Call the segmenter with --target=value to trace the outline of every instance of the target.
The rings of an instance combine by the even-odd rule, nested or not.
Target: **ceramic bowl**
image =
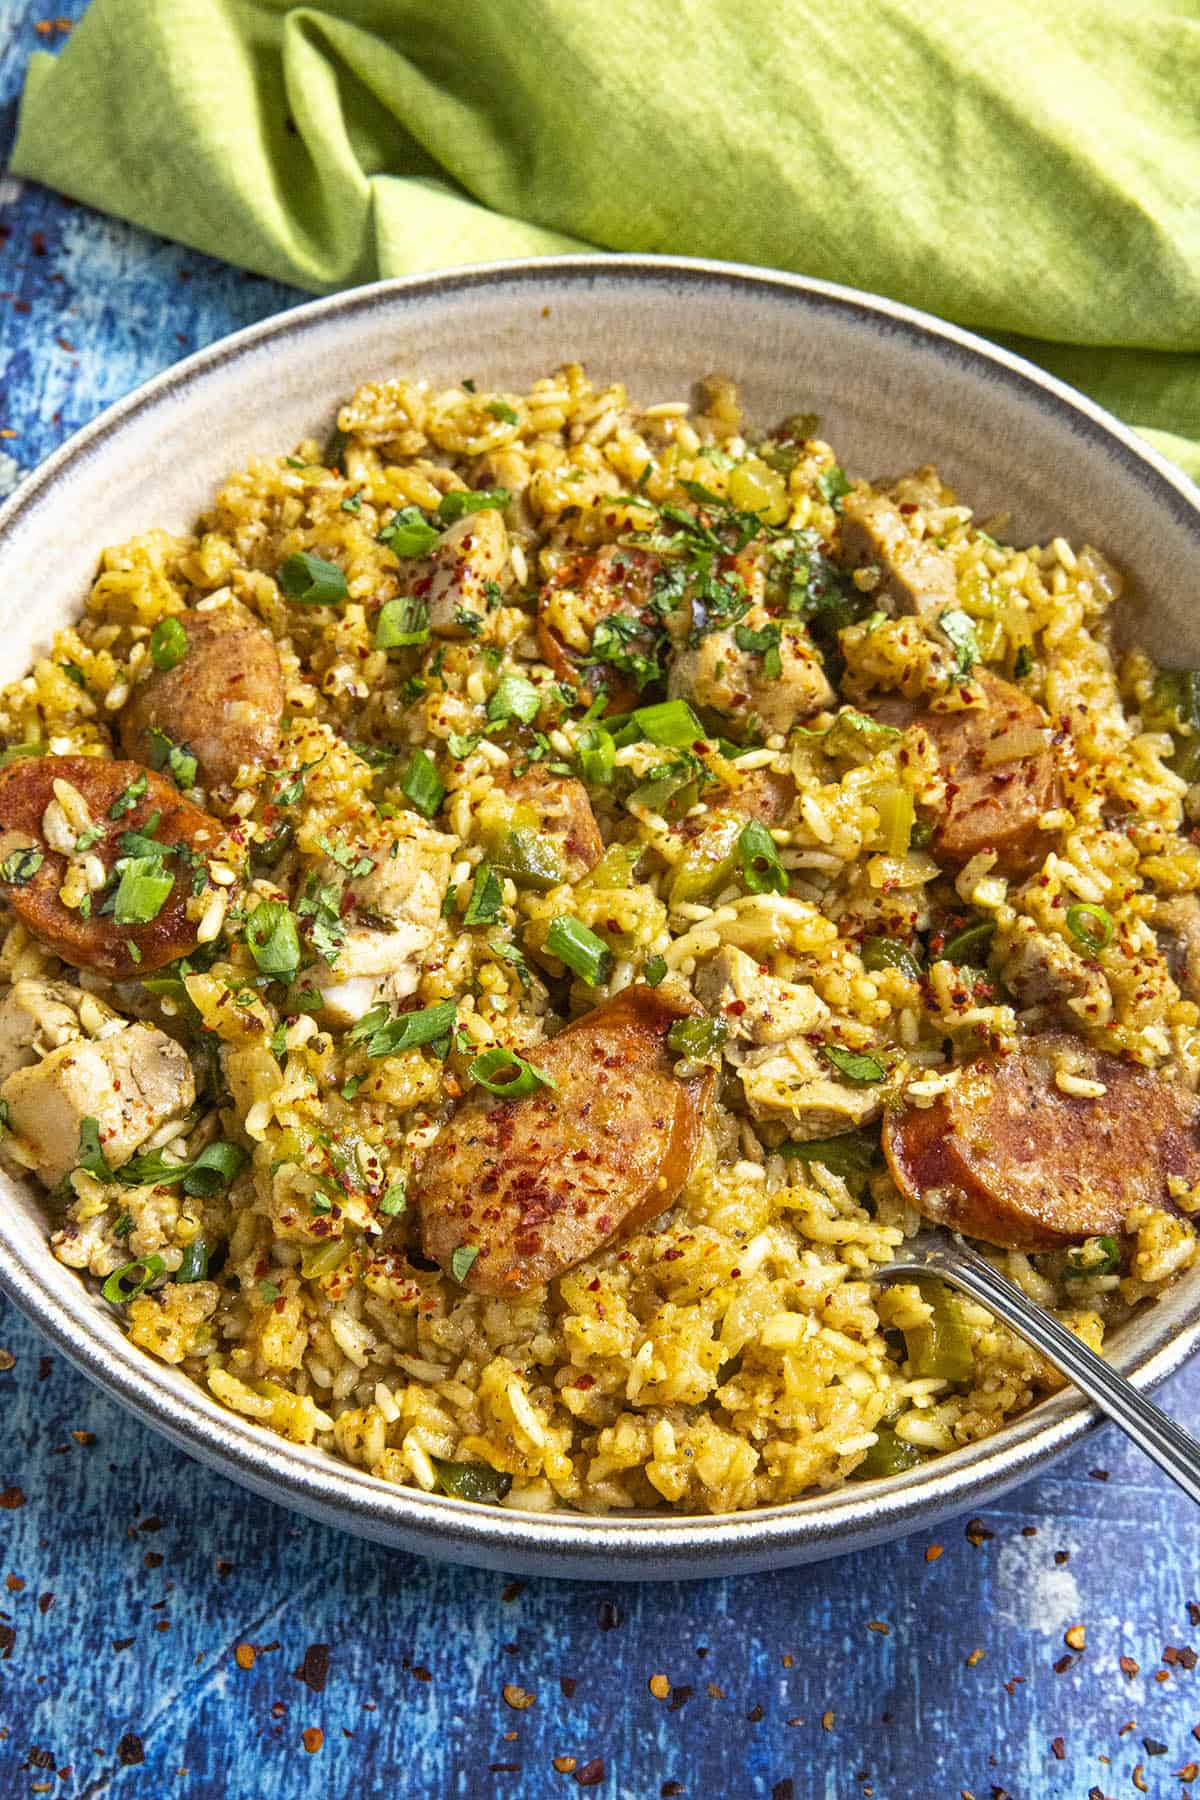
[[[1059,533],[1104,548],[1128,575],[1127,628],[1166,662],[1200,664],[1200,493],[1135,436],[1085,399],[1021,360],[947,324],[879,298],[772,272],[667,258],[574,257],[476,268],[379,284],[299,307],[192,355],[103,414],[40,467],[0,512],[0,680],[12,679],[82,605],[101,548],[156,524],[185,531],[227,470],[329,427],[339,399],[364,380],[401,372],[515,388],[569,358],[584,361],[594,379],[621,378],[643,404],[686,397],[695,378],[715,370],[736,378],[752,418],[765,426],[791,411],[812,411],[852,472],[874,477],[931,460],[981,516],[1007,511],[1014,542]],[[546,1515],[475,1505],[386,1484],[318,1451],[292,1445],[219,1407],[197,1385],[129,1345],[113,1312],[47,1249],[47,1197],[35,1187],[4,1179],[0,1199],[0,1281],[13,1300],[82,1371],[180,1447],[259,1493],[366,1537],[423,1554],[520,1572],[576,1577],[679,1578],[764,1569],[866,1547],[991,1500],[1076,1444],[1096,1421],[1072,1392],[1046,1400],[987,1440],[889,1480],[730,1517]],[[1200,1279],[1187,1279],[1134,1319],[1112,1344],[1112,1358],[1141,1386],[1160,1380],[1190,1355],[1200,1335]]]

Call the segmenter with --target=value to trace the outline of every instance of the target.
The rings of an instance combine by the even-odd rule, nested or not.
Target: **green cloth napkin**
[[[12,167],[102,209],[286,282],[321,290],[447,265],[584,248],[685,253],[776,266],[887,294],[1008,341],[1113,409],[1196,475],[1200,471],[1200,16],[1190,0],[698,0],[211,0],[94,0],[60,57],[32,57]]]

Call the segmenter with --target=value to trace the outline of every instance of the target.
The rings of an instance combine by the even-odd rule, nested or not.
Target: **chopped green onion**
[[[956,653],[958,673],[963,676],[968,675],[980,659],[980,648],[974,622],[962,609],[950,608],[940,614],[937,623]]]
[[[520,421],[518,412],[501,400],[493,400],[487,404],[486,409],[491,416],[499,421],[512,425],[518,425]]]
[[[744,883],[751,893],[786,893],[788,889],[788,878],[780,860],[776,844],[767,827],[758,820],[751,820],[743,828],[737,840]]]
[[[439,518],[445,523],[452,523],[469,514],[489,509],[502,510],[509,504],[511,496],[504,487],[488,490],[452,490],[443,495],[437,509]]]
[[[601,726],[590,726],[581,734],[578,746],[578,757],[581,773],[585,781],[596,786],[608,786],[612,781],[615,763],[615,742],[610,732]]]
[[[920,980],[922,971],[919,961],[910,948],[901,941],[880,936],[866,938],[862,946],[861,956],[864,968],[874,973],[887,968],[895,968],[911,980]]]
[[[857,1085],[866,1085],[881,1081],[886,1077],[886,1067],[877,1058],[869,1054],[851,1051],[841,1046],[833,1045],[821,1045],[822,1053],[834,1068],[848,1081]]]
[[[524,676],[517,674],[504,675],[487,703],[486,715],[490,723],[504,723],[515,717],[523,723],[530,723],[537,715],[540,708],[540,698],[534,684]]]
[[[501,881],[489,863],[483,859],[475,869],[470,898],[463,916],[463,925],[467,927],[492,922],[497,918],[503,901],[503,891]]]
[[[1066,914],[1066,923],[1069,930],[1079,943],[1094,956],[1106,948],[1112,940],[1114,928],[1111,916],[1103,907],[1089,903],[1080,903],[1069,908]]]
[[[290,980],[297,973],[300,963],[300,945],[296,918],[284,902],[264,901],[259,903],[246,921],[245,939],[260,972],[270,977]]]
[[[386,1216],[397,1216],[405,1212],[407,1207],[407,1196],[405,1183],[401,1182],[389,1187],[379,1202],[378,1212]]]
[[[192,1196],[207,1198],[224,1191],[235,1178],[247,1161],[246,1152],[238,1145],[223,1140],[207,1145],[185,1171],[183,1181],[184,1191]]]
[[[349,496],[340,501],[340,510],[351,515],[358,515],[361,511],[363,490],[359,489]]]
[[[899,1439],[892,1427],[882,1423],[876,1427],[876,1441],[850,1474],[851,1481],[882,1479],[902,1473],[919,1465],[924,1459],[924,1453],[915,1446]]]
[[[974,921],[952,935],[943,946],[941,959],[959,966],[982,966],[986,961],[989,945],[996,928],[995,920],[988,918]]]
[[[1083,1279],[1112,1274],[1118,1269],[1120,1261],[1120,1248],[1116,1238],[1106,1234],[1089,1239],[1084,1245],[1069,1252],[1062,1272],[1065,1279]]]
[[[496,1505],[506,1497],[512,1486],[512,1477],[485,1464],[474,1464],[431,1458],[444,1494],[461,1500]]]
[[[410,504],[397,511],[377,535],[377,541],[383,544],[399,558],[415,558],[423,556],[437,543],[440,535],[439,531],[429,523],[419,507]]]
[[[185,629],[177,618],[168,616],[160,620],[153,629],[149,642],[149,654],[156,670],[168,671],[176,667],[188,653],[189,644]]]
[[[456,1282],[462,1283],[479,1255],[479,1247],[471,1245],[464,1245],[455,1249],[451,1257],[451,1274]]]
[[[98,1119],[94,1116],[87,1116],[80,1122],[77,1153],[77,1165],[101,1181],[112,1180],[112,1171],[100,1144]]]
[[[843,496],[850,492],[851,486],[842,468],[835,464],[818,476],[816,485],[823,498],[837,511],[842,511],[839,502]]]
[[[659,766],[650,772],[648,778],[631,791],[628,801],[661,815],[673,822],[684,816],[697,801],[699,794],[695,759],[689,757]]]
[[[668,966],[664,957],[656,953],[648,958],[643,969],[643,978],[650,987],[658,987],[668,972]]]
[[[105,1300],[117,1305],[124,1305],[145,1292],[164,1271],[165,1266],[161,1256],[153,1254],[124,1264],[112,1272],[105,1281],[101,1291]]]
[[[209,1254],[204,1238],[197,1238],[184,1248],[181,1262],[175,1274],[175,1281],[179,1284],[189,1284],[206,1278]]]
[[[458,1002],[451,999],[424,1010],[391,1016],[385,1006],[374,1007],[358,1021],[349,1034],[350,1043],[365,1042],[368,1056],[374,1058],[396,1054],[405,1050],[430,1044],[448,1035],[454,1024]]]
[[[615,741],[621,745],[644,739],[663,747],[683,748],[705,739],[704,729],[690,705],[685,700],[675,699],[635,709]]]
[[[308,552],[298,552],[287,558],[278,571],[279,583],[288,599],[295,603],[310,605],[327,605],[339,603],[347,598],[348,590],[344,573],[338,565]]]
[[[677,1055],[696,1063],[715,1063],[728,1033],[728,1025],[724,1020],[706,1017],[689,1017],[675,1022],[668,1031],[666,1041],[668,1048]]]
[[[26,885],[41,867],[45,859],[42,850],[35,845],[10,852],[0,865],[0,881],[13,885],[20,886]]]
[[[135,856],[124,865],[115,897],[113,915],[116,923],[123,926],[149,923],[159,914],[174,885],[174,876],[162,873],[162,860]]]
[[[538,1087],[555,1087],[554,1083],[534,1066],[513,1052],[499,1046],[494,1046],[476,1057],[468,1067],[469,1078],[489,1092],[507,1099],[527,1097],[537,1091]]]
[[[446,791],[435,764],[425,750],[419,749],[414,752],[402,782],[402,791],[419,813],[427,819],[432,819],[440,808]]]
[[[143,773],[132,780],[116,797],[108,810],[108,818],[115,820],[134,809],[140,800],[145,797],[148,787],[148,777]]]
[[[607,979],[612,967],[612,952],[598,936],[573,915],[565,914],[556,917],[551,923],[546,940],[546,950],[561,961],[588,985],[596,987]]]
[[[374,647],[385,650],[423,645],[429,641],[428,606],[423,600],[406,597],[386,601],[381,607],[376,620]]]

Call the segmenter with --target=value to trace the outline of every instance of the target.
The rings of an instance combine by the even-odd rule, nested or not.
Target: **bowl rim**
[[[96,1329],[96,1303],[81,1279],[57,1293],[51,1255],[31,1265],[16,1251],[0,1207],[0,1287],[72,1362],[112,1396],[183,1449],[257,1493],[368,1537],[435,1557],[533,1573],[614,1579],[686,1578],[811,1560],[873,1545],[996,1497],[1070,1450],[1097,1424],[1097,1414],[1072,1390],[1040,1402],[992,1436],[897,1477],[736,1514],[586,1514],[563,1510],[543,1513],[470,1503],[384,1482],[317,1449],[296,1445],[219,1406],[197,1383],[180,1390],[177,1376],[121,1335],[111,1340]],[[1103,408],[1015,353],[915,308],[846,286],[742,264],[669,256],[582,254],[485,263],[384,280],[309,301],[234,332],[170,366],[104,410],[35,468],[0,508],[0,538],[68,473],[83,467],[129,422],[265,344],[304,334],[313,323],[370,312],[387,303],[469,292],[474,288],[601,283],[695,285],[795,297],[810,307],[842,310],[955,358],[1020,390],[1022,398],[1066,421],[1192,528],[1200,532],[1200,492],[1182,472]],[[1181,1366],[1200,1341],[1200,1285],[1175,1326],[1165,1315],[1141,1352],[1112,1359],[1140,1387],[1150,1387]]]

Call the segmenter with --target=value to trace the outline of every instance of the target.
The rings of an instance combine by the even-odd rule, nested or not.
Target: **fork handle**
[[[1200,1446],[1195,1439],[1049,1312],[1028,1298],[1018,1286],[958,1238],[931,1252],[924,1266],[979,1301],[1045,1355],[1101,1412],[1116,1423],[1193,1501],[1200,1502]]]

